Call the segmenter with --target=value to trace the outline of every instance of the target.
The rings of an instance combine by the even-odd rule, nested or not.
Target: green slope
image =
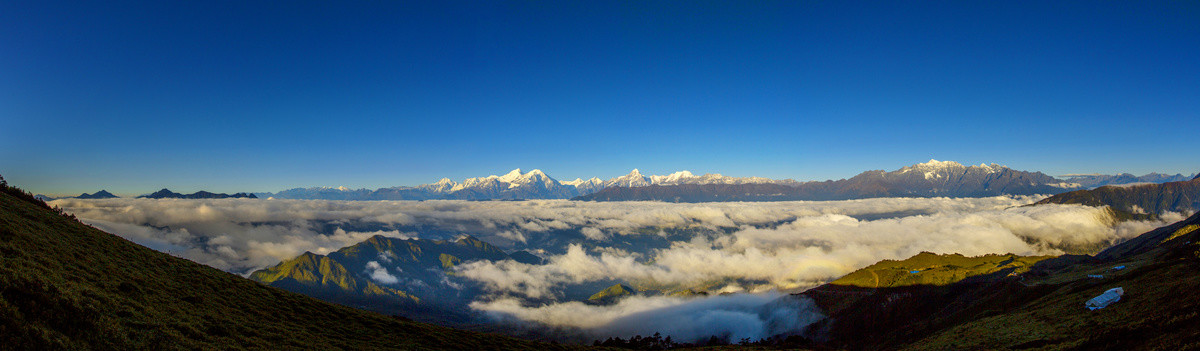
[[[317,297],[345,295],[352,295],[357,298],[376,298],[394,300],[398,303],[404,302],[419,303],[419,299],[403,291],[388,287],[384,287],[351,273],[341,264],[326,256],[306,252],[294,259],[283,262],[273,268],[252,272],[250,279],[266,283],[297,292]]]
[[[559,346],[412,322],[329,303],[263,285],[241,277],[148,249],[82,224],[70,217],[56,212],[19,189],[3,186],[0,193],[0,349],[9,349],[339,349],[564,349]]]
[[[811,330],[826,338],[826,346],[853,349],[1163,349],[1200,349],[1200,301],[1191,298],[1200,287],[1200,213],[1178,223],[1155,230],[1101,252],[1097,257],[1070,255],[1055,258],[1007,256],[967,257],[924,253],[903,261],[885,261],[855,272],[836,281],[805,292],[831,317]],[[1123,287],[1126,293],[1119,302],[1095,312],[1083,308],[1086,301],[1113,287]]]
[[[942,286],[958,282],[970,277],[985,275],[1003,271],[1006,274],[1017,274],[1026,272],[1036,263],[1053,256],[1040,256],[1030,257],[1014,255],[988,255],[976,257],[967,257],[960,254],[940,255],[927,252],[923,252],[915,256],[901,261],[885,260],[851,273],[832,282],[833,285],[876,288],[927,285]]]
[[[1032,275],[1020,282],[1024,286],[1045,291],[1037,299],[994,315],[981,317],[934,333],[908,347],[914,349],[977,348],[1044,349],[1142,349],[1173,350],[1200,349],[1200,302],[1193,298],[1200,287],[1200,229],[1200,213],[1180,222],[1160,228],[1106,250],[1093,259],[1073,264],[1051,264],[1040,274]],[[1084,302],[1114,287],[1123,287],[1125,294],[1121,300],[1103,309],[1091,311],[1082,307]],[[1099,275],[1105,278],[1091,278],[1087,275]],[[1118,266],[1126,267],[1120,270],[1112,269]]]
[[[629,287],[620,284],[616,284],[592,295],[588,299],[589,302],[606,303],[614,302],[622,297],[636,294],[636,291]]]
[[[454,277],[453,269],[457,264],[478,260],[495,261],[509,259],[508,255],[495,246],[470,236],[455,240],[402,239],[385,237],[377,235],[357,244],[345,247],[327,255],[321,255],[308,252],[279,264],[251,273],[250,279],[290,291],[315,297],[323,300],[442,324],[466,322],[470,317],[465,306],[471,292],[462,290],[466,283]],[[374,282],[370,273],[379,268],[393,277],[394,281]],[[458,282],[453,286],[438,283],[452,279]]]

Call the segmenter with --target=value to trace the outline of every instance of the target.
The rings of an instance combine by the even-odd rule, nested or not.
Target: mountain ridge
[[[1156,217],[1166,212],[1193,212],[1200,211],[1200,176],[1191,180],[1156,184],[1118,185],[1108,185],[1092,189],[1080,190],[1058,194],[1039,201],[1032,205],[1057,204],[1078,204],[1097,207],[1106,205],[1122,214],[1124,218],[1140,219]]]
[[[1174,180],[1182,175],[1169,176],[1153,173],[1142,176],[1073,175],[1075,178],[1059,179],[1038,172],[1016,171],[1026,173],[1037,181],[1038,191],[1029,190],[1015,183],[1006,185],[1012,189],[988,189],[983,186],[975,192],[966,192],[961,189],[905,189],[878,185],[882,180],[869,178],[873,173],[890,174],[882,170],[866,171],[848,179],[800,182],[792,179],[773,179],[761,177],[731,177],[716,173],[697,175],[685,169],[664,175],[646,175],[636,168],[626,174],[607,179],[593,178],[559,181],[537,168],[528,172],[518,168],[504,174],[467,178],[459,182],[444,177],[433,183],[414,186],[397,186],[372,190],[335,187],[292,188],[276,192],[255,193],[259,198],[346,200],[425,200],[448,199],[471,200],[568,199],[575,198],[590,200],[609,199],[613,201],[647,191],[624,189],[655,186],[666,187],[675,186],[688,191],[700,191],[700,194],[679,192],[637,199],[641,200],[674,201],[674,197],[695,199],[682,202],[717,201],[736,201],[719,195],[725,191],[749,191],[737,197],[738,201],[773,201],[783,199],[846,199],[870,197],[919,196],[989,196],[1002,193],[1027,194],[1040,191],[1047,194],[1087,188],[1091,184],[1114,184],[1126,182],[1156,182]],[[890,175],[894,177],[912,177],[911,181],[922,179],[931,183],[954,181],[955,172],[996,173],[1012,169],[995,163],[968,166],[952,161],[930,161],[903,167]],[[831,187],[830,181],[845,183],[849,190],[823,189]],[[809,188],[796,191],[771,185]],[[614,189],[607,194],[587,197],[607,189]]]
[[[325,187],[294,188],[272,193],[254,193],[261,198],[296,199],[359,200],[426,200],[439,199],[484,200],[553,199],[564,199],[593,193],[602,189],[612,187],[637,187],[655,185],[692,184],[798,184],[793,179],[777,180],[759,177],[732,177],[711,173],[697,176],[686,170],[664,175],[643,176],[637,168],[627,174],[605,180],[595,177],[587,179],[578,178],[570,181],[559,181],[537,168],[526,172],[518,168],[502,175],[466,178],[460,183],[444,177],[433,183],[414,186],[398,186],[373,190]]]
[[[136,198],[163,199],[169,198],[184,199],[213,199],[236,198],[245,198],[256,199],[257,195],[241,192],[230,195],[225,193],[214,193],[202,190],[191,194],[183,194],[174,192],[165,188],[150,194],[141,195]]]
[[[1152,172],[1141,176],[1136,176],[1129,173],[1124,173],[1113,175],[1094,174],[1084,175],[1067,175],[1063,176],[1065,182],[1069,182],[1078,183],[1084,187],[1091,189],[1107,185],[1139,183],[1161,183],[1181,181],[1185,181],[1200,176],[1200,172],[1191,176],[1186,176],[1182,174],[1171,175]]]
[[[406,239],[376,235],[360,242],[323,255],[308,252],[250,274],[249,279],[268,285],[326,300],[390,314],[400,314],[413,319],[454,324],[471,319],[467,312],[454,310],[459,305],[459,296],[466,283],[453,281],[451,270],[458,265],[478,260],[497,261],[514,259],[499,248],[469,235],[454,240]]]
[[[1060,193],[1077,187],[1040,172],[1017,171],[999,164],[967,166],[951,161],[931,161],[904,167],[894,171],[874,170],[863,172],[851,178],[834,181],[808,182],[784,186],[754,183],[732,185],[693,185],[689,184],[627,188],[610,187],[589,195],[572,198],[581,201],[655,201],[678,202],[745,201],[843,200],[878,197],[980,197],[1006,195],[1027,195]]]

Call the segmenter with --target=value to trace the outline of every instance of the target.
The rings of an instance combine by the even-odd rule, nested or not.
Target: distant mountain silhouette
[[[161,199],[168,198],[191,199],[213,199],[236,198],[244,198],[257,199],[257,195],[241,192],[230,195],[223,193],[213,193],[205,191],[200,191],[190,194],[182,194],[171,191],[167,189],[163,189],[150,194],[138,196],[137,198]]]
[[[74,198],[81,199],[99,199],[118,198],[118,197],[110,193],[105,190],[101,190],[97,192],[92,194],[84,193],[80,195]]]
[[[1191,179],[1193,177],[1180,174],[1171,175],[1156,173],[1151,173],[1140,176],[1136,176],[1128,173],[1113,175],[1103,175],[1099,174],[1085,175],[1073,175],[1065,176],[1065,182],[1072,183],[1077,183],[1086,188],[1094,188],[1107,185],[1129,184],[1136,183],[1161,183],[1183,181]]]

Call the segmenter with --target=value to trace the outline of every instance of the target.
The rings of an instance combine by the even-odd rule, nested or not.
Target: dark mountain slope
[[[539,265],[544,264],[546,260],[538,256],[523,250],[519,250],[509,254],[510,258],[518,262],[533,265]]]
[[[1200,214],[1181,222],[1151,232],[1102,252],[1098,258],[1071,255],[1048,259],[996,256],[969,258],[923,254],[904,261],[887,261],[862,269],[834,282],[802,293],[813,298],[831,318],[812,330],[830,346],[853,349],[1179,349],[1200,348],[1200,301],[1191,298],[1200,287]],[[1119,302],[1094,312],[1083,307],[1086,301],[1113,287],[1122,287],[1126,293]]]
[[[1059,194],[1042,200],[1034,204],[1080,204],[1090,206],[1109,206],[1115,210],[1127,213],[1129,217],[1139,218],[1156,216],[1168,211],[1175,212],[1194,212],[1200,209],[1200,180],[1194,179],[1189,181],[1123,186],[1106,186],[1088,190],[1080,190]]]
[[[563,347],[412,322],[324,302],[267,286],[205,266],[147,249],[80,223],[15,188],[4,187],[0,193],[0,349],[440,349],[559,349]]]

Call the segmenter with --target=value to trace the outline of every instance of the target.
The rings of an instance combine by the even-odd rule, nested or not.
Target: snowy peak
[[[539,169],[534,169],[522,175],[518,181],[522,180],[532,182],[537,182],[554,181],[554,179],[549,176]]]
[[[523,177],[521,168],[517,168],[498,178],[501,182],[511,183]]]
[[[446,178],[434,184],[423,185],[419,188],[434,190],[448,188],[444,191],[439,191],[444,198],[455,199],[525,199],[568,198],[578,194],[575,188],[567,186],[552,178],[538,168],[524,173],[519,167],[501,176],[492,175],[485,177],[469,178],[460,183],[454,183]]]
[[[965,166],[957,162],[951,161],[939,161],[935,159],[931,159],[927,162],[918,164],[913,166],[916,168],[924,168],[926,169],[931,168],[935,168],[939,169],[944,168],[960,168]]]
[[[586,180],[579,178],[571,181],[561,182],[560,183],[566,186],[570,186],[575,188],[577,193],[583,195],[593,193],[602,189],[605,182],[599,178],[593,177]]]
[[[426,184],[418,187],[419,188],[428,190],[437,193],[444,193],[451,192],[459,183],[455,182],[448,178],[443,178],[438,181],[434,183],[430,184]]]
[[[574,180],[561,182],[561,184],[575,186],[577,187],[583,185],[587,184],[594,185],[598,185],[603,183],[603,180],[596,177],[592,177],[592,178],[585,180],[578,178]]]
[[[684,170],[682,171],[675,172],[665,176],[650,176],[652,184],[677,184],[687,180],[699,178],[689,171]]]
[[[1009,168],[995,163],[990,164],[982,163],[977,166],[966,166],[960,163],[952,161],[939,161],[935,159],[931,159],[930,161],[909,166],[903,167],[899,170],[889,173],[892,175],[902,175],[911,172],[916,172],[920,174],[927,180],[932,180],[943,179],[952,175],[966,173],[970,172],[988,174],[999,172]]]
[[[513,188],[531,184],[537,184],[541,185],[545,188],[549,188],[562,185],[537,168],[525,174],[518,174],[512,178],[513,172],[519,172],[520,168],[500,178],[500,180],[509,183],[509,188]]]
[[[755,183],[796,184],[795,180],[775,180],[758,177],[729,177],[713,173],[698,175],[686,170],[679,171],[665,175],[645,175],[635,168],[625,175],[605,180],[597,177],[560,182],[538,168],[526,172],[518,168],[501,175],[467,178],[459,182],[444,177],[435,182],[416,186],[400,186],[373,190],[363,189],[353,190],[345,187],[331,188],[326,187],[290,189],[276,193],[261,193],[260,197],[269,197],[295,199],[366,200],[470,199],[475,200],[500,199],[563,199],[594,193],[608,187],[641,187],[654,185],[709,184],[750,184]]]
[[[633,169],[629,174],[611,179],[604,183],[605,188],[613,186],[628,187],[635,187],[648,186],[652,184],[650,178],[642,175],[638,169]]]

